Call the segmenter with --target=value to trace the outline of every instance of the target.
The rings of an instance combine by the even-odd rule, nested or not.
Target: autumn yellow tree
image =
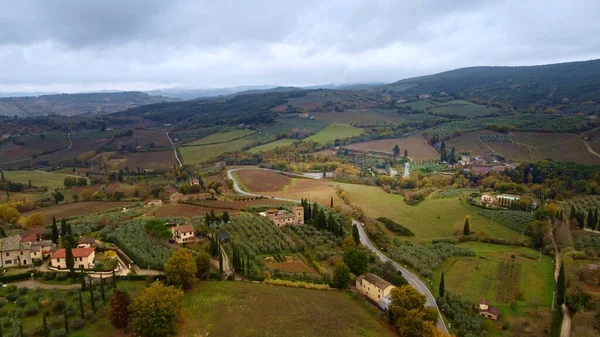
[[[197,266],[193,256],[188,250],[178,250],[172,254],[172,255],[165,265],[165,274],[167,278],[167,284],[176,286],[184,289],[188,289],[192,286],[196,279]]]
[[[183,291],[171,286],[166,286],[159,282],[154,282],[149,287],[145,288],[129,307],[129,313],[131,318],[129,326],[135,335],[143,337],[169,337],[173,336],[177,333],[176,318],[181,307],[181,303],[183,298]]]
[[[426,297],[418,292],[410,285],[403,286],[394,288],[391,292],[392,302],[389,309],[394,324],[401,336],[408,337],[433,337],[437,329],[436,324],[438,318],[438,314],[436,310],[432,308],[425,308]]]
[[[43,226],[46,224],[44,215],[41,213],[32,213],[25,221],[25,227],[30,228],[38,228]]]

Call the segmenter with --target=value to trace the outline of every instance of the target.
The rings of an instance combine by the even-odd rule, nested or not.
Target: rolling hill
[[[426,93],[434,94],[444,92],[456,98],[462,98],[470,100],[477,99],[505,103],[515,109],[584,103],[595,106],[594,102],[600,101],[600,59],[596,60],[534,66],[504,67],[473,67],[463,68],[426,76],[405,79],[382,87],[385,90],[401,94],[416,95]]]
[[[107,92],[105,93],[90,93],[46,95],[34,97],[16,97],[0,98],[0,115],[8,116],[27,117],[32,117],[53,115],[70,116],[89,114],[108,114],[147,104],[169,101],[173,101],[173,99],[159,96],[153,96],[140,92]]]

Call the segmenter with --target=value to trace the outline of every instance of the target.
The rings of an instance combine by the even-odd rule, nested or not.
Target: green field
[[[497,108],[488,107],[476,104],[463,100],[454,100],[447,102],[438,102],[427,100],[419,101],[403,104],[403,106],[409,106],[413,109],[426,111],[427,112],[453,115],[466,117],[470,118],[488,115],[495,113],[499,111]]]
[[[257,131],[251,130],[241,129],[243,130],[232,130],[232,131],[216,133],[186,144],[185,145],[195,146],[196,145],[205,145],[210,144],[221,143],[231,141],[240,138],[248,136],[255,133]]]
[[[289,337],[312,336],[346,337],[359,336],[397,336],[381,317],[377,318],[377,310],[361,299],[355,299],[353,294],[336,290],[311,290],[238,282],[202,282],[192,291],[185,294],[182,318],[183,323],[178,336],[182,337],[209,336],[217,337],[226,336],[285,336]]]
[[[500,301],[499,296],[505,287],[499,279],[505,275],[500,275],[499,270],[502,263],[514,265],[518,270],[518,282],[514,284],[523,295],[523,299],[516,302],[518,306],[530,307],[534,306],[549,307],[552,302],[552,293],[554,289],[554,282],[553,277],[554,265],[550,257],[542,255],[541,262],[537,262],[538,252],[531,248],[488,244],[476,242],[467,242],[459,245],[476,251],[476,257],[449,257],[436,272],[433,281],[433,289],[438,290],[441,272],[444,272],[445,284],[445,289],[450,290],[475,303],[481,298],[485,298],[489,300],[503,312],[512,310],[510,306],[510,301]],[[515,255],[514,263],[510,256]]]
[[[31,180],[33,186],[40,187],[44,186],[50,188],[64,188],[64,178],[71,176],[67,174],[57,173],[53,173],[41,171],[4,171],[5,180],[10,181],[14,183],[21,183],[27,186],[30,180]]]
[[[409,121],[405,119],[394,110],[390,109],[352,109],[350,110],[346,110],[342,112],[315,112],[314,115],[317,120],[324,120],[330,122],[340,123],[354,125],[382,125],[399,124]]]
[[[182,161],[188,164],[195,164],[214,159],[224,153],[238,151],[254,142],[254,139],[247,137],[242,138],[226,142],[216,144],[195,146],[183,146],[178,148]]]
[[[347,193],[352,204],[361,208],[366,216],[372,218],[387,217],[412,230],[416,236],[413,240],[424,243],[435,238],[452,236],[454,226],[457,225],[461,228],[465,214],[470,216],[471,230],[477,232],[483,229],[492,237],[498,237],[510,240],[520,240],[520,233],[499,224],[492,225],[488,219],[477,214],[480,209],[467,203],[466,199],[460,200],[456,197],[452,198],[435,199],[431,196],[417,205],[411,206],[404,203],[402,196],[387,193],[378,187],[354,184],[334,183]]]
[[[251,148],[251,149],[247,150],[247,152],[254,153],[259,153],[259,152],[272,150],[280,146],[285,146],[290,145],[297,141],[296,139],[281,139],[276,141],[275,141]]]
[[[336,123],[332,123],[324,129],[320,131],[316,134],[306,139],[306,140],[310,141],[314,141],[323,144],[335,141],[335,139],[342,139],[348,137],[357,136],[363,133],[363,129],[353,127],[349,125],[345,124]]]

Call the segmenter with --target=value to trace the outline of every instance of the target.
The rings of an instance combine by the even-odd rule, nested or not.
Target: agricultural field
[[[600,128],[596,128],[596,129],[590,131],[584,134],[587,138],[588,137],[587,143],[593,151],[599,154],[600,154]]]
[[[269,196],[281,198],[297,200],[306,199],[310,202],[317,202],[322,204],[329,205],[332,197],[337,205],[339,199],[334,188],[326,183],[315,179],[291,178],[275,172],[264,170],[257,170],[247,169],[236,171],[237,180],[241,187],[247,191]]]
[[[437,102],[429,100],[406,103],[401,105],[406,106],[410,106],[416,110],[420,110],[434,114],[438,113],[439,114],[454,115],[463,117],[472,118],[494,114],[499,112],[499,109],[476,104],[463,100],[454,100],[446,102]]]
[[[241,129],[237,129],[231,131],[216,133],[186,144],[184,145],[188,146],[205,145],[227,142],[241,138],[246,137],[257,132],[253,130]]]
[[[577,196],[573,198],[558,202],[565,213],[565,216],[569,216],[570,211],[573,205],[576,209],[578,211],[588,212],[590,208],[600,208],[600,196],[594,195],[588,195],[584,196]]]
[[[479,208],[468,204],[466,199],[461,200],[457,197],[451,198],[436,199],[429,197],[417,205],[407,205],[404,201],[402,196],[387,193],[377,186],[370,186],[340,183],[333,183],[346,193],[352,205],[360,207],[366,216],[371,218],[386,217],[410,229],[416,236],[408,239],[420,243],[430,242],[432,239],[451,236],[456,228],[461,230],[465,215],[469,215],[472,231],[476,232],[484,230],[492,237],[498,237],[510,240],[519,240],[521,234],[502,225],[496,223],[492,225],[488,219],[478,214]]]
[[[308,118],[303,118],[296,114],[284,114],[279,116],[274,124],[265,125],[260,127],[261,133],[269,135],[275,139],[275,136],[282,134],[289,133],[294,129],[303,130],[307,130],[311,133],[316,133],[328,126],[331,123],[321,120],[312,120]]]
[[[271,270],[277,270],[285,272],[297,273],[301,273],[305,272],[311,274],[316,274],[315,270],[305,264],[298,256],[294,255],[286,256],[288,255],[282,255],[284,261],[277,261],[273,258],[265,265]]]
[[[75,175],[41,171],[5,171],[4,174],[6,180],[9,180],[14,183],[23,183],[26,187],[31,179],[32,186],[39,187],[47,187],[53,189],[60,188],[64,188],[64,178]]]
[[[24,141],[24,145],[18,145],[7,141],[0,145],[0,163],[4,163],[19,160],[31,159],[34,156],[49,152],[53,152],[67,148],[69,144],[67,140],[62,140],[50,141],[46,139],[37,139],[33,140],[28,140]]]
[[[415,134],[406,138],[379,140],[361,143],[355,143],[347,146],[349,149],[370,152],[378,152],[392,154],[394,146],[398,145],[400,149],[400,153],[402,156],[407,149],[409,158],[415,161],[432,160],[430,159],[439,160],[440,154],[433,148],[418,134]]]
[[[180,216],[187,217],[199,217],[203,216],[207,213],[210,213],[211,209],[210,207],[205,207],[187,204],[168,204],[160,206],[146,208],[147,212],[144,214],[145,216],[162,217]],[[232,213],[229,209],[220,209],[215,207],[214,212],[219,215],[225,211]]]
[[[465,134],[447,141],[445,146],[448,148],[454,146],[458,152],[467,152],[473,155],[483,156],[498,155],[510,160],[517,161],[525,161],[534,162],[549,158],[558,161],[570,161],[579,163],[594,164],[600,164],[600,157],[588,151],[584,142],[578,135],[566,133],[532,133],[512,132],[507,135],[485,130]]]
[[[552,302],[552,293],[554,289],[554,265],[551,257],[541,255],[541,262],[538,262],[538,251],[529,248],[489,244],[476,242],[466,242],[458,245],[474,250],[476,255],[472,257],[450,257],[435,271],[433,281],[434,289],[438,289],[441,275],[444,271],[445,288],[454,292],[475,303],[481,298],[488,299],[504,313],[511,311],[510,303],[514,301],[520,306],[529,307],[536,306],[549,308]]]
[[[176,162],[173,150],[166,150],[164,151],[157,151],[135,152],[127,154],[125,158],[117,159],[112,159],[108,162],[112,169],[117,170],[128,168],[134,171],[138,168],[142,170],[146,169],[159,171],[172,170]]]
[[[254,140],[249,137],[245,137],[238,139],[211,145],[189,146],[181,146],[177,149],[181,155],[182,161],[187,164],[195,164],[205,162],[214,159],[223,154],[229,152],[239,151],[251,145]]]
[[[275,141],[254,147],[247,150],[247,152],[254,153],[258,153],[260,152],[273,150],[277,148],[277,147],[281,147],[290,145],[298,141],[299,140],[293,139],[280,139]]]
[[[358,136],[365,131],[362,129],[353,127],[346,124],[332,123],[324,129],[320,131],[316,134],[306,139],[308,141],[312,141],[323,144],[330,143],[334,142],[337,139],[350,138],[348,137]]]
[[[363,125],[386,125],[405,123],[408,120],[403,118],[393,110],[393,112],[388,114],[379,112],[373,109],[354,109],[341,112],[318,112],[313,114],[317,120],[324,120],[333,123],[340,123],[360,126]]]
[[[161,148],[169,148],[172,146],[167,135],[166,131],[160,130],[146,130],[134,129],[131,137],[130,142],[135,145],[144,146],[149,146]]]
[[[58,219],[66,218],[70,218],[78,216],[92,214],[104,211],[110,209],[127,207],[133,205],[133,202],[116,202],[94,201],[87,201],[85,202],[71,203],[58,205],[34,210],[23,214],[24,216],[28,216],[33,213],[40,213],[44,214],[46,222],[48,224],[52,222],[52,218],[55,217]]]
[[[371,337],[398,336],[393,330],[375,310],[354,294],[333,290],[312,290],[239,282],[202,282],[184,297],[182,324],[178,336],[183,337],[208,336],[220,337],[231,336],[287,336],[291,337],[312,336],[347,337]]]

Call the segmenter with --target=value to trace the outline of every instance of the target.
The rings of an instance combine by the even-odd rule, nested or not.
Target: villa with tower
[[[266,217],[272,221],[276,226],[280,228],[285,226],[296,225],[300,225],[304,224],[304,208],[300,206],[296,207],[293,207],[291,213],[286,210],[268,209],[264,212],[258,213],[262,216]]]

